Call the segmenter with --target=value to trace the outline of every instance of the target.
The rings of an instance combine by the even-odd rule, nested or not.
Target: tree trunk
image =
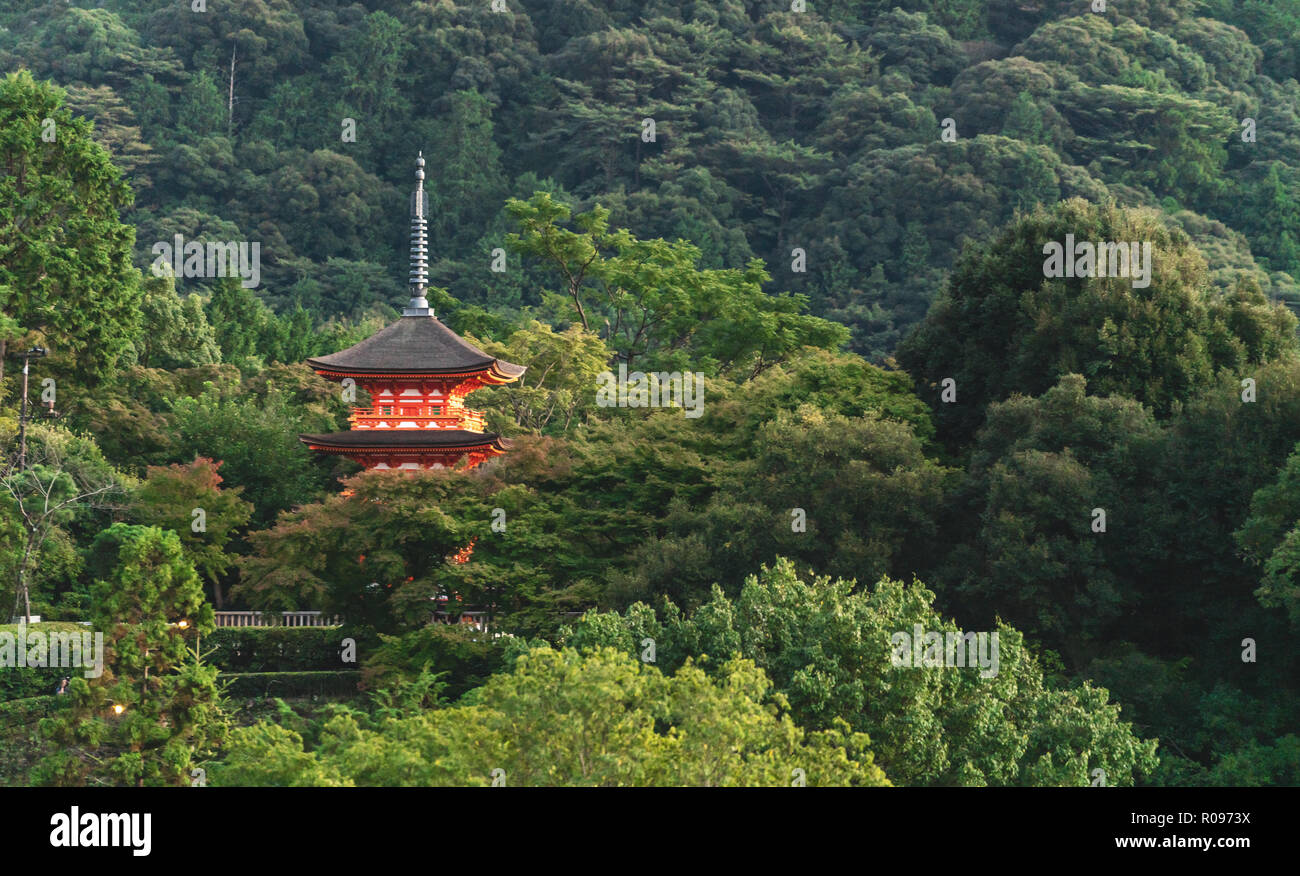
[[[235,80],[235,74],[237,45],[232,46],[232,55],[230,67],[228,98],[228,128],[227,135],[229,139],[232,136],[233,124],[233,95]]]
[[[17,614],[21,603],[23,610],[23,618],[30,623],[30,600],[26,574],[32,547],[30,536],[19,564],[17,576],[14,613]]]

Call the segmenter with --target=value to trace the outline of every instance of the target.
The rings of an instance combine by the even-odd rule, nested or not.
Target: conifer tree
[[[70,705],[66,711],[41,722],[41,734],[56,742],[56,750],[33,771],[33,779],[44,785],[190,785],[195,763],[209,753],[224,735],[224,721],[216,680],[218,669],[202,662],[199,637],[215,628],[213,609],[204,599],[200,580],[174,531],[117,523],[100,534],[91,549],[97,577],[92,587],[91,630],[103,636],[103,670],[96,678],[75,672],[69,685]]]

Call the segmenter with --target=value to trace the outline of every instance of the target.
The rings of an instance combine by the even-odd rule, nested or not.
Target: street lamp
[[[34,358],[44,358],[47,354],[46,348],[37,346],[24,353],[18,354],[19,358],[23,359],[22,380],[22,396],[20,420],[20,444],[18,461],[19,471],[25,470],[25,457],[26,453],[25,430],[27,420],[28,400],[28,378],[30,367],[30,360]]]

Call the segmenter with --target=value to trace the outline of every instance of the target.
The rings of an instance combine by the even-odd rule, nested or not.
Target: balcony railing
[[[259,611],[215,611],[216,627],[260,627],[277,625],[273,613],[266,613]],[[339,617],[324,617],[320,611],[285,611],[280,613],[279,625],[291,627],[320,627],[337,626],[342,622]]]
[[[459,624],[471,626],[480,631],[488,631],[488,613],[484,611],[467,611],[453,612],[439,611],[434,614],[433,622],[446,625]]]
[[[383,428],[380,424],[397,422],[406,421],[416,422],[419,428],[458,428],[482,432],[485,427],[485,421],[481,412],[436,405],[396,405],[371,408],[355,408],[348,419],[352,428]]]

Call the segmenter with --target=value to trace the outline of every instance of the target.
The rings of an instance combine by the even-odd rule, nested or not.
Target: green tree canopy
[[[922,383],[921,396],[932,401],[936,422],[947,440],[967,441],[981,422],[986,405],[1017,392],[1038,396],[1069,371],[1082,374],[1095,394],[1122,394],[1146,404],[1163,417],[1216,377],[1294,350],[1294,319],[1248,295],[1221,302],[1206,283],[1205,262],[1183,233],[1168,228],[1154,215],[1107,205],[1095,206],[1076,199],[1017,218],[989,244],[971,247],[962,257],[942,295],[899,350],[899,361]],[[1074,241],[1151,244],[1149,285],[1138,289],[1127,276],[1049,277],[1046,265],[1051,243],[1064,247],[1069,233]],[[956,402],[941,402],[942,380],[955,380]],[[1250,331],[1243,331],[1238,312],[1262,312],[1265,319],[1250,318]],[[1267,338],[1249,337],[1262,331]]]
[[[520,657],[513,671],[492,677],[460,705],[389,722],[378,731],[363,729],[349,715],[335,719],[325,726],[319,747],[305,753],[301,735],[270,723],[235,731],[226,759],[214,772],[215,785],[441,785],[486,786],[496,781],[509,786],[789,786],[803,781],[812,786],[882,786],[890,784],[873,762],[867,737],[842,727],[809,733],[796,726],[762,670],[746,659],[726,662],[713,678],[688,661],[672,676],[610,648],[587,654],[540,647]]]
[[[599,207],[573,218],[577,231],[562,227],[570,219],[570,208],[540,191],[526,202],[511,199],[508,209],[521,231],[507,238],[516,250],[544,261],[559,273],[569,315],[587,330],[598,331],[620,359],[630,365],[676,367],[668,370],[727,371],[756,374],[806,345],[834,349],[848,339],[843,327],[802,313],[805,302],[800,296],[770,296],[761,289],[769,278],[759,261],[753,261],[744,269],[698,269],[699,249],[685,241],[639,240],[624,229],[609,230],[608,211]]]
[[[0,357],[8,342],[29,335],[48,344],[62,367],[89,381],[110,373],[137,331],[141,293],[139,272],[131,265],[134,230],[120,221],[119,212],[132,205],[132,193],[105,149],[92,139],[90,124],[63,107],[65,92],[22,71],[0,79],[0,163],[6,171],[0,181]]]
[[[222,478],[218,472],[221,464],[199,456],[192,463],[148,467],[146,478],[135,491],[133,506],[134,515],[144,523],[172,531],[180,537],[187,558],[199,573],[214,586],[215,603],[219,609],[223,602],[221,578],[235,559],[225,551],[235,533],[249,521],[254,507],[239,497],[244,488],[221,489]]]
[[[1137,738],[1105,691],[1085,684],[1065,690],[1051,685],[1018,631],[1000,624],[997,675],[983,678],[978,667],[898,667],[893,664],[893,633],[921,630],[945,633],[959,628],[934,610],[934,595],[917,581],[908,586],[885,578],[861,591],[850,581],[799,577],[790,561],[782,560],[748,579],[738,599],[730,599],[716,588],[712,599],[687,616],[666,599],[657,613],[644,603],[631,606],[624,615],[588,612],[569,633],[565,643],[578,649],[605,646],[641,654],[645,639],[653,639],[657,664],[669,669],[693,659],[717,672],[733,654],[751,661],[770,676],[777,691],[788,698],[795,721],[810,729],[830,728],[844,721],[855,731],[869,733],[878,762],[896,784],[1088,786],[1094,769],[1104,769],[1109,785],[1129,785],[1156,767],[1155,741]]]

